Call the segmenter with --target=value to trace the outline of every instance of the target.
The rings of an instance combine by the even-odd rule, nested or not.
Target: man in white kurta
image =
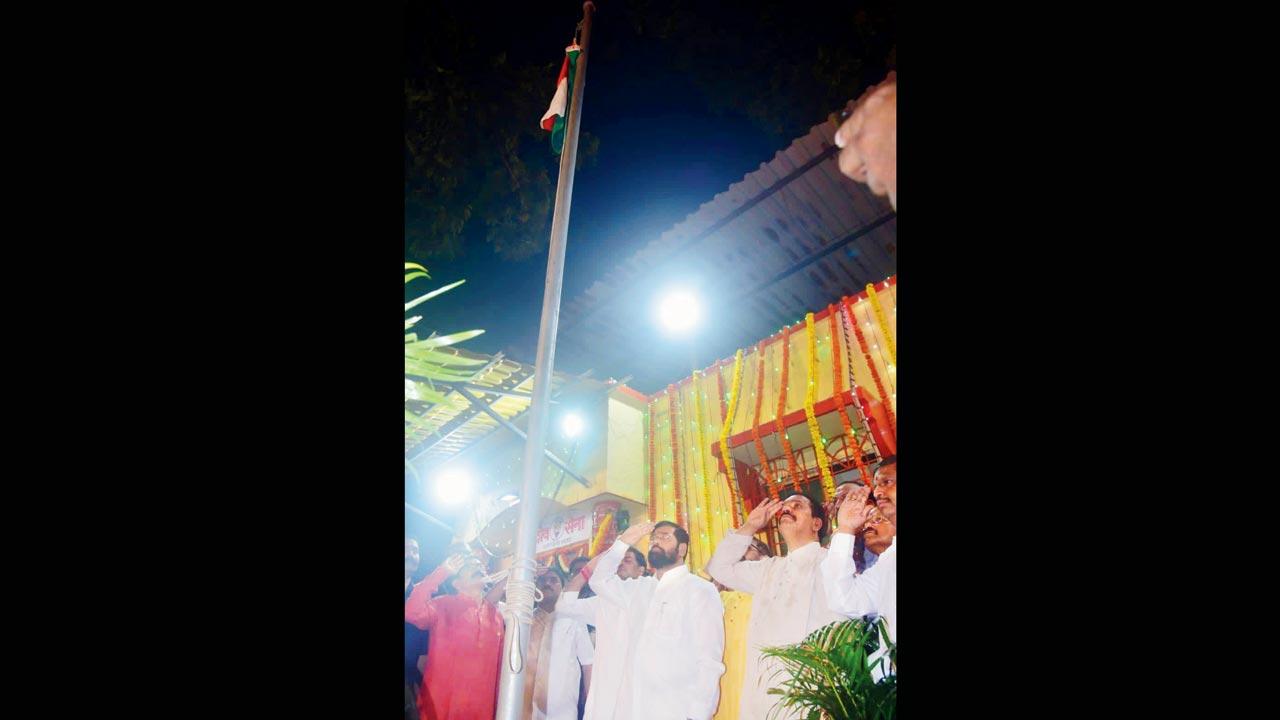
[[[558,603],[563,585],[557,571],[549,571],[538,577],[537,583],[544,597],[535,610],[531,631],[529,659],[531,672],[526,684],[524,717],[528,720],[577,720],[577,708],[583,670],[589,671],[594,661],[594,649],[589,638],[585,622],[573,617],[565,616],[559,612]]]
[[[539,720],[577,720],[578,698],[581,686],[581,673],[592,668],[595,654],[584,622],[563,616],[557,611],[552,630],[550,670],[547,691],[547,705],[545,715],[535,710],[535,717]]]
[[[623,676],[632,648],[623,608],[604,602],[597,596],[579,598],[579,591],[595,569],[601,556],[596,556],[583,572],[572,578],[557,603],[556,610],[558,615],[574,619],[596,628],[596,639],[593,665],[585,704],[584,719],[611,718],[623,683]],[[646,566],[644,556],[634,548],[628,549],[616,573],[624,581],[641,577]]]
[[[892,524],[895,533],[891,543],[879,556],[873,566],[857,575],[852,555],[855,535],[860,532],[873,512],[872,506],[866,504],[867,490],[861,489],[849,494],[840,505],[837,530],[830,544],[830,550],[821,567],[829,608],[851,619],[876,614],[885,620],[890,640],[896,642],[896,460],[889,459],[878,468],[875,477],[875,508]],[[869,659],[873,663],[883,655],[884,647]],[[882,669],[892,672],[886,662]]]
[[[622,685],[611,714],[597,713],[593,720],[711,720],[717,704],[724,646],[723,607],[713,584],[690,573],[686,563],[689,538],[686,530],[666,521],[656,524],[644,523],[628,528],[602,557],[589,583],[601,601],[620,608],[632,645]],[[615,571],[630,546],[652,531],[648,561],[656,576],[623,581]],[[597,625],[597,639],[603,631]]]
[[[828,608],[819,566],[828,551],[820,546],[819,537],[827,521],[823,507],[804,495],[794,494],[782,501],[765,500],[751,512],[743,526],[720,541],[708,565],[708,571],[716,581],[730,588],[753,594],[752,609],[747,634],[747,647],[738,716],[740,720],[765,720],[780,697],[767,692],[781,681],[774,675],[781,667],[775,659],[762,657],[760,649],[798,643],[813,631],[841,618]],[[775,516],[788,549],[786,556],[747,561],[743,556],[752,539]],[[778,718],[799,717],[796,713],[780,708]]]

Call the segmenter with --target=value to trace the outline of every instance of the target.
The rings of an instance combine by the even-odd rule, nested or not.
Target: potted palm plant
[[[857,619],[828,625],[815,631],[796,645],[763,649],[763,655],[779,660],[781,666],[774,678],[776,685],[768,691],[781,697],[770,716],[775,716],[786,710],[808,720],[891,720],[896,717],[896,676],[889,673],[889,667],[896,667],[896,645],[890,642],[883,618],[874,622]],[[872,659],[883,643],[887,651]]]

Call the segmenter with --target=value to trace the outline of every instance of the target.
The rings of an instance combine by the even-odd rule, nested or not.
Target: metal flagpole
[[[566,136],[561,158],[551,234],[527,439],[523,449],[522,490],[514,560],[509,577],[505,612],[506,630],[496,720],[521,720],[527,655],[535,592],[534,555],[548,413],[566,245],[590,37],[593,2],[584,2],[580,52],[575,65],[574,84],[566,122]]]

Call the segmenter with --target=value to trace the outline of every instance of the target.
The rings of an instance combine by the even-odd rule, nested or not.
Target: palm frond
[[[419,339],[418,334],[409,332],[423,317],[419,315],[405,318],[405,376],[413,375],[414,379],[406,378],[405,401],[414,400],[432,404],[450,403],[449,397],[434,386],[433,382],[466,382],[474,379],[478,368],[487,364],[489,360],[463,357],[454,351],[441,350],[481,335],[484,330],[471,330]],[[418,305],[462,284],[463,279],[425,294],[405,304],[406,313]],[[418,263],[405,262],[405,284],[419,278],[431,278],[426,268]],[[426,422],[424,417],[412,412],[406,404],[405,415],[408,432]]]
[[[406,352],[412,349],[428,349],[448,346],[482,335],[484,330],[471,330],[447,335],[439,335],[415,342],[410,346],[406,346]],[[459,357],[453,358],[460,364],[467,359]],[[483,365],[488,361],[480,360],[473,363]]]
[[[770,694],[781,696],[770,714],[771,719],[787,711],[805,718],[839,720],[893,720],[896,716],[896,676],[888,675],[877,683],[875,669],[883,668],[884,658],[870,659],[883,644],[891,666],[896,663],[896,646],[889,641],[883,618],[872,624],[858,619],[828,625],[815,631],[798,644],[764,649],[763,654],[778,661],[779,667],[772,678]]]
[[[434,290],[421,296],[410,302],[405,304],[405,310],[406,312],[427,300],[431,299],[465,283],[464,279]]]

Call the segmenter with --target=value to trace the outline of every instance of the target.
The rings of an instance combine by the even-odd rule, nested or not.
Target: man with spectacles
[[[444,720],[450,718],[487,718],[494,717],[505,626],[496,603],[505,582],[485,593],[485,570],[475,558],[453,555],[414,588],[405,604],[405,622],[430,632],[429,651],[430,658],[417,701],[420,720]],[[448,594],[432,597],[435,590],[448,587]]]
[[[793,644],[801,641],[811,632],[841,618],[828,609],[819,566],[827,552],[819,543],[827,528],[827,515],[822,505],[805,495],[796,493],[782,500],[765,500],[752,510],[742,527],[730,532],[717,546],[707,568],[713,578],[727,587],[753,595],[738,716],[743,720],[764,720],[781,697],[768,694],[780,666],[776,659],[762,657],[760,648]],[[749,560],[744,557],[754,535],[775,519],[787,548],[786,556]],[[798,718],[797,712],[778,707],[776,718]]]
[[[848,617],[862,617],[873,614],[883,617],[887,623],[890,640],[896,637],[896,457],[889,457],[884,460],[876,471],[874,479],[874,507],[867,502],[872,493],[868,488],[858,488],[848,494],[839,505],[837,529],[821,567],[828,604],[832,611]],[[864,531],[869,519],[877,509],[895,532],[873,567],[857,574],[852,557],[855,535]],[[881,530],[874,532],[879,537]]]
[[[621,689],[611,710],[597,714],[595,720],[710,720],[717,705],[724,647],[723,607],[713,584],[691,573],[686,563],[690,539],[686,530],[669,521],[647,522],[631,526],[621,534],[610,549],[599,558],[599,564],[588,582],[601,600],[621,609],[631,647]],[[650,535],[648,561],[655,575],[624,581],[616,572],[628,550],[646,535]]]
[[[863,529],[862,534],[868,555],[864,571],[873,566],[877,560],[891,545],[896,533],[896,529],[886,516],[877,509],[871,512]]]
[[[896,529],[886,516],[874,507],[874,496],[868,499],[873,505],[865,525],[861,531],[855,535],[854,547],[852,553],[855,565],[855,575],[864,572],[875,564],[879,555],[888,550],[896,533]],[[847,495],[858,487],[852,480],[839,486],[835,497],[832,502],[825,504],[828,516],[838,517],[837,508]]]

